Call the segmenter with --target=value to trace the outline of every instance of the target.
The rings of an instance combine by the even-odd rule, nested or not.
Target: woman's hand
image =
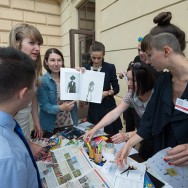
[[[90,142],[92,138],[96,131],[94,129],[90,129],[92,130],[87,131],[84,136],[83,139],[85,142]]]
[[[124,72],[120,72],[119,74],[119,78],[122,79],[125,77],[126,77],[126,73]]]
[[[124,167],[124,164],[127,164],[127,158],[132,148],[128,143],[125,143],[123,147],[120,149],[115,158],[115,161],[116,165],[122,167],[120,168]]]
[[[131,136],[131,137],[124,145],[120,150],[116,156],[115,159],[116,164],[121,167],[123,167],[125,163],[126,165],[127,163],[127,158],[133,146],[134,146],[139,143],[139,142],[143,140],[143,138],[142,138],[133,131],[134,132],[130,132],[130,133],[134,133],[135,134]]]
[[[107,91],[103,91],[102,95],[102,99],[108,96],[109,96],[109,92]]]
[[[78,72],[79,71],[83,73],[86,71],[85,67],[77,67],[75,68]]]
[[[181,144],[183,145],[179,145],[173,148],[167,152],[168,156],[167,156],[163,159],[170,164],[168,165],[183,166],[188,166],[188,144]]]
[[[127,133],[119,133],[115,135],[111,137],[111,138],[113,142],[113,143],[118,144],[128,140],[129,138],[128,136],[127,138]]]
[[[72,102],[68,101],[64,101],[66,102],[62,102],[64,103],[60,105],[60,110],[63,111],[68,111],[72,110],[72,109],[74,106],[75,101],[70,101]]]
[[[118,144],[122,142],[127,141],[133,136],[136,134],[136,131],[132,131],[130,132],[122,133],[122,132],[115,135],[111,137],[112,141],[116,144]]]
[[[39,124],[34,124],[34,138],[42,138],[43,134],[43,132]]]

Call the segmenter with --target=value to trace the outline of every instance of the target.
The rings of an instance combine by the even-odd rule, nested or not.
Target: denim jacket
[[[37,89],[37,92],[36,92],[39,104],[40,109],[39,112],[39,118],[41,126],[44,131],[53,132],[56,119],[57,115],[60,111],[59,105],[57,103],[57,90],[55,81],[52,78],[51,74],[47,72],[47,73],[43,75],[40,79],[40,83]],[[77,112],[77,106],[75,102],[74,108],[71,111],[71,116],[73,121],[76,126],[78,121]]]

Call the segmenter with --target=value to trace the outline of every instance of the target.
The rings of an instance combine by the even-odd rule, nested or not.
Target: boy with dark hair
[[[22,133],[20,127],[13,117],[17,112],[26,107],[32,99],[35,92],[36,76],[36,66],[35,62],[23,53],[13,48],[0,48],[0,141],[1,145],[0,150],[0,187],[7,188],[14,187],[25,188],[42,187],[41,185],[40,178],[37,167],[30,148]]]

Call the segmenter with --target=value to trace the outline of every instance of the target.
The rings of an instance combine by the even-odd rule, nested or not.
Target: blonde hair
[[[9,46],[20,50],[21,48],[21,44],[24,38],[28,38],[34,41],[38,41],[41,46],[43,43],[43,39],[41,34],[37,28],[31,25],[24,23],[19,23],[21,24],[16,24],[11,30],[9,36]],[[36,61],[37,61],[37,66],[36,70],[37,72],[37,76],[41,75],[42,73],[42,63],[40,53],[39,54]]]

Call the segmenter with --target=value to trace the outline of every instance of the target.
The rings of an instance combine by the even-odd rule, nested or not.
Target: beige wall
[[[4,0],[0,0],[0,46],[8,46],[8,39],[9,33],[12,27],[13,26],[17,23],[25,22],[26,23],[31,24],[37,27],[41,33],[43,37],[44,41],[44,43],[41,47],[41,52],[42,56],[43,56],[46,50],[50,47],[55,47],[61,50],[61,46],[62,46],[61,42],[60,21],[60,9],[59,2],[55,0]]]
[[[133,0],[130,1],[126,0],[96,0],[96,12],[98,12],[96,19],[96,39],[102,41],[106,46],[106,60],[110,62],[115,64],[118,72],[122,70],[126,70],[128,64],[137,54],[137,40],[139,36],[143,36],[149,32],[149,31],[154,25],[152,20],[157,14],[163,11],[171,11],[173,16],[172,23],[174,23],[181,27],[187,34],[188,30],[188,24],[186,24],[186,19],[188,16],[188,1],[172,0],[141,0],[143,1]],[[122,96],[126,90],[125,81],[120,81],[121,90],[118,95]],[[185,52],[187,56],[188,54],[187,48]]]
[[[173,15],[172,23],[174,23],[181,27],[187,34],[188,30],[188,24],[186,24],[186,20],[188,17],[188,0],[138,0],[96,0],[96,23],[95,25],[96,39],[104,43],[106,47],[106,53],[105,60],[116,65],[117,73],[123,70],[126,70],[128,64],[137,54],[137,38],[140,36],[144,36],[154,25],[152,21],[154,16],[155,16],[162,11],[171,11]],[[8,34],[13,25],[20,22],[24,22],[35,25],[43,35],[44,40],[44,44],[41,48],[42,56],[48,47],[57,47],[63,52],[65,59],[65,64],[68,68],[70,65],[70,55],[69,32],[70,29],[78,29],[78,13],[77,9],[85,0],[0,0],[0,46],[8,46]],[[124,80],[119,81],[121,90],[118,95],[122,97],[126,90],[127,86]],[[76,43],[76,64],[78,67],[78,40]],[[188,47],[184,52],[188,56]]]
[[[152,20],[157,14],[163,11],[171,11],[173,16],[172,23],[174,23],[181,27],[187,34],[188,30],[188,24],[186,24],[186,18],[188,18],[188,0],[141,0],[143,1],[133,0],[130,1],[126,0],[96,0],[96,23],[95,25],[96,39],[104,43],[106,47],[106,53],[105,60],[116,65],[117,73],[123,70],[126,70],[128,64],[137,54],[137,40],[139,36],[143,36],[149,32],[149,31],[154,25]],[[68,33],[69,29],[78,29],[77,16],[77,8],[84,0],[61,0],[61,18],[63,51],[66,52],[67,61],[69,61],[69,37]],[[119,80],[121,90],[118,96],[123,96],[127,89],[126,82],[123,80]],[[188,50],[186,49],[184,54],[188,55]]]

